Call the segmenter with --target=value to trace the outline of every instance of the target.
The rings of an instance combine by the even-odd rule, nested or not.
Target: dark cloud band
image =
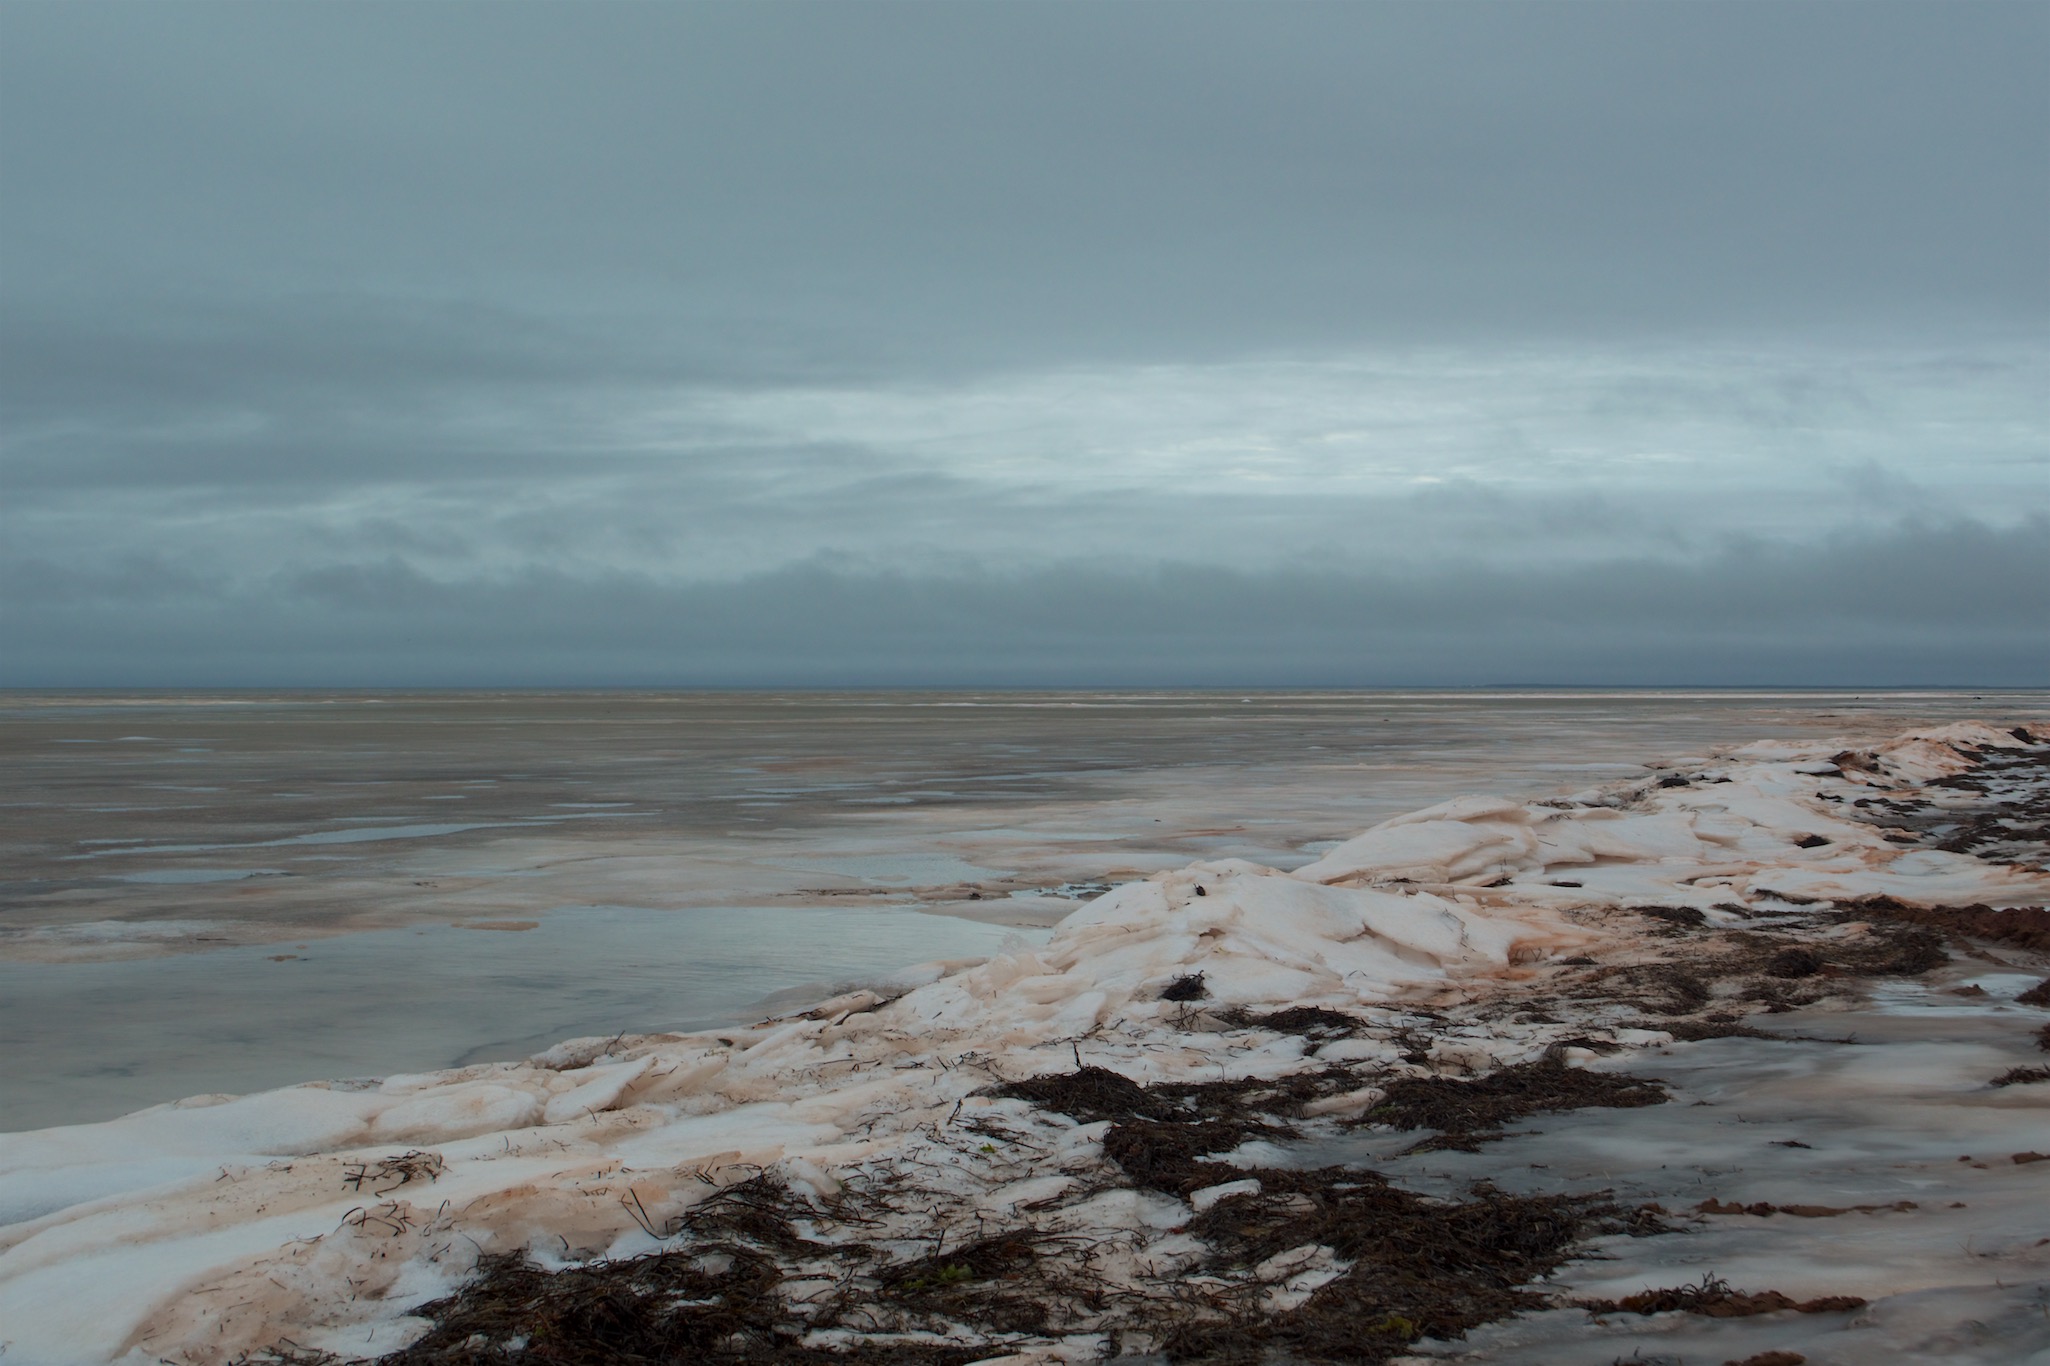
[[[1189,564],[1071,564],[1014,574],[920,575],[801,565],[729,582],[667,584],[631,576],[524,571],[495,579],[433,581],[399,562],[308,572],[245,594],[153,575],[146,565],[106,576],[85,592],[25,594],[0,619],[11,642],[8,684],[59,685],[87,677],[113,685],[968,686],[1100,685],[1351,686],[1512,683],[2041,686],[2050,679],[2050,520],[1998,531],[1977,523],[1915,524],[1809,545],[1742,544],[1692,562],[1614,561],[1515,573],[1478,569],[1370,575],[1291,570],[1252,572]],[[39,568],[15,563],[9,577],[34,589]]]

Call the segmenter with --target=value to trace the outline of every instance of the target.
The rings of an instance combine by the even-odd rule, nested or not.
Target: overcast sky
[[[0,7],[0,393],[4,409],[0,685],[906,684],[2050,683],[2050,8],[2039,4],[130,4],[5,2]]]

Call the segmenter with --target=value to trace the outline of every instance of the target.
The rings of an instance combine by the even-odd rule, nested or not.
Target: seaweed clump
[[[990,1093],[1000,1097],[1023,1100],[1041,1108],[1059,1112],[1086,1123],[1135,1115],[1157,1116],[1165,1112],[1165,1104],[1139,1084],[1117,1072],[1087,1064],[1070,1073],[1044,1075],[1002,1085]]]
[[[1069,1254],[1076,1240],[1021,1227],[984,1237],[948,1251],[943,1245],[925,1256],[888,1266],[878,1274],[878,1297],[925,1319],[970,1323],[985,1331],[1004,1334],[1035,1334],[1060,1331],[1054,1322],[1056,1311],[1065,1316],[1077,1309],[1099,1311],[1105,1306],[1102,1289],[1080,1274]]]
[[[1524,1287],[1571,1256],[1581,1241],[1597,1231],[1644,1235],[1669,1231],[1651,1207],[1625,1213],[1599,1195],[1511,1195],[1482,1182],[1461,1201],[1438,1201],[1394,1186],[1376,1173],[1349,1168],[1288,1169],[1238,1165],[1213,1159],[1253,1137],[1293,1137],[1290,1124],[1313,1099],[1358,1087],[1359,1077],[1343,1068],[1279,1079],[1143,1086],[1107,1069],[1085,1067],[997,1087],[994,1094],[1027,1100],[1087,1122],[1110,1120],[1103,1151],[1133,1185],[1185,1196],[1206,1188],[1251,1181],[1257,1188],[1223,1196],[1190,1221],[1188,1231],[1206,1243],[1213,1278],[1185,1281],[1164,1299],[1142,1301],[1112,1323],[1170,1361],[1234,1366],[1276,1360],[1377,1363],[1402,1354],[1419,1338],[1458,1338],[1474,1326],[1545,1304],[1545,1297]],[[1601,1105],[1649,1105],[1667,1098],[1657,1083],[1590,1073],[1549,1062],[1509,1068],[1476,1080],[1408,1079],[1389,1085],[1389,1100],[1366,1121],[1449,1128],[1466,1135],[1520,1115]],[[1274,1297],[1307,1265],[1335,1270],[1313,1290],[1290,1292],[1293,1306],[1277,1309]]]
[[[575,1366],[630,1362],[757,1366],[964,1366],[1014,1342],[1089,1326],[1123,1345],[1181,1362],[1239,1366],[1276,1359],[1380,1364],[1423,1337],[1457,1338],[1474,1326],[1546,1303],[1529,1285],[1567,1259],[1590,1234],[1667,1232],[1654,1207],[1624,1213],[1600,1196],[1507,1194],[1483,1182],[1454,1202],[1403,1191],[1373,1172],[1337,1167],[1303,1170],[1228,1165],[1212,1157],[1255,1136],[1285,1137],[1315,1099],[1359,1088],[1360,1076],[1344,1067],[1280,1078],[1144,1086],[1104,1067],[1007,1083],[994,1091],[1089,1122],[1110,1120],[1103,1150],[1124,1184],[1187,1195],[1205,1186],[1249,1182],[1192,1217],[1187,1230],[1205,1244],[1203,1274],[1148,1292],[1113,1286],[1095,1267],[1088,1238],[1027,1227],[994,1229],[950,1249],[944,1229],[909,1259],[856,1240],[817,1241],[805,1235],[823,1219],[854,1228],[868,1222],[851,1195],[815,1206],[766,1173],[725,1188],[650,1233],[683,1245],[631,1260],[546,1269],[521,1254],[483,1258],[470,1284],[415,1311],[433,1325],[416,1343],[381,1359],[380,1366]],[[1468,1088],[1463,1107],[1404,1091],[1398,1114],[1414,1120],[1456,1112],[1464,1123],[1584,1104],[1648,1104],[1664,1098],[1656,1086],[1541,1064],[1451,1086]],[[282,1344],[260,1358],[277,1366],[326,1366],[332,1359]]]
[[[1253,1138],[1279,1139],[1298,1136],[1286,1120],[1302,1117],[1309,1102],[1358,1088],[1357,1075],[1341,1067],[1269,1080],[1245,1079],[1145,1087],[1109,1070],[1086,1065],[1071,1073],[1042,1076],[994,1088],[990,1094],[1027,1101],[1085,1122],[1113,1121],[1103,1137],[1104,1153],[1139,1187],[1184,1196],[1197,1189],[1234,1180],[1243,1175],[1241,1168],[1202,1159],[1234,1149]]]
[[[501,1366],[505,1363],[553,1366],[610,1366],[619,1362],[706,1363],[721,1366],[962,1366],[986,1353],[960,1346],[910,1342],[830,1348],[803,1344],[804,1324],[793,1316],[778,1288],[784,1275],[768,1255],[730,1247],[714,1253],[701,1248],[556,1270],[540,1268],[519,1254],[483,1259],[479,1277],[451,1296],[415,1311],[435,1324],[418,1342],[380,1359],[379,1366]]]
[[[1869,943],[1860,949],[1839,952],[1836,961],[1844,971],[1860,975],[1920,976],[1946,964],[1950,960],[1938,936],[1924,927],[1900,927],[1891,932],[1874,935]]]
[[[1189,1229],[1213,1247],[1212,1267],[1241,1274],[1232,1295],[1186,1289],[1178,1302],[1155,1313],[1154,1346],[1171,1361],[1246,1364],[1277,1360],[1374,1363],[1402,1354],[1419,1338],[1456,1339],[1475,1326],[1546,1304],[1544,1295],[1522,1288],[1566,1260],[1583,1237],[1608,1228],[1609,1207],[1587,1196],[1513,1196],[1482,1183],[1460,1202],[1434,1201],[1389,1185],[1377,1175],[1342,1168],[1258,1173],[1261,1191],[1227,1197],[1193,1220]],[[1294,1267],[1319,1251],[1349,1266],[1293,1308],[1273,1313],[1266,1298]]]
[[[1438,1077],[1405,1078],[1388,1083],[1386,1097],[1363,1116],[1363,1121],[1406,1129],[1435,1129],[1438,1135],[1417,1145],[1411,1151],[1446,1149],[1477,1152],[1479,1144],[1499,1137],[1502,1125],[1538,1113],[1590,1108],[1634,1108],[1664,1103],[1669,1095],[1658,1081],[1591,1072],[1548,1060],[1504,1068],[1482,1077],[1466,1080]]]
[[[1702,928],[1706,923],[1706,915],[1698,909],[1690,907],[1673,907],[1658,905],[1642,905],[1629,908],[1636,914],[1662,921],[1668,924],[1687,929]]]
[[[1811,1004],[1840,989],[1839,979],[1922,975],[1948,962],[1941,935],[1932,926],[1873,912],[1862,902],[1855,911],[1835,914],[1837,922],[1866,921],[1843,938],[1791,938],[1777,926],[1770,934],[1751,929],[1717,931],[1706,925],[1696,927],[1695,944],[1702,946],[1682,960],[1664,959],[1601,969],[1575,984],[1571,994],[1577,998],[1627,1003],[1648,1016],[1673,1017],[1676,1023],[1644,1023],[1639,1027],[1665,1030],[1683,1038],[1749,1037],[1740,1030],[1681,1033],[1697,1027],[1677,1019],[1701,1014],[1722,999],[1761,1002],[1769,1014]],[[1631,909],[1662,921],[1662,907]],[[1709,1023],[1723,1022],[1728,1016],[1709,1016]]]
[[[954,1324],[994,1337],[1060,1331],[1054,1320],[1104,1306],[1100,1288],[1090,1283],[1066,1237],[1023,1229],[1004,1230],[947,1250],[943,1231],[922,1256],[896,1261],[861,1241],[819,1243],[800,1236],[792,1217],[818,1214],[771,1175],[763,1174],[721,1190],[655,1234],[687,1239],[683,1246],[635,1258],[550,1269],[520,1253],[482,1258],[475,1278],[455,1293],[413,1311],[434,1325],[418,1342],[379,1359],[379,1366],[603,1366],[621,1362],[739,1366],[957,1366],[989,1356],[989,1347],[942,1336]],[[261,1359],[282,1366],[319,1366],[331,1359],[286,1347]]]
[[[1164,1299],[1138,1303],[1122,1327],[1172,1362],[1253,1363],[1275,1359],[1373,1364],[1401,1354],[1420,1337],[1456,1338],[1480,1324],[1544,1304],[1544,1296],[1523,1287],[1563,1262],[1592,1232],[1656,1233],[1667,1227],[1646,1210],[1624,1215],[1599,1196],[1509,1194],[1483,1183],[1458,1202],[1440,1201],[1397,1188],[1376,1173],[1335,1166],[1308,1170],[1235,1165],[1212,1159],[1252,1137],[1287,1137],[1310,1100],[1357,1087],[1359,1078],[1342,1068],[1268,1081],[1241,1080],[1144,1087],[1104,1068],[1011,1082],[995,1091],[1088,1121],[1111,1120],[1103,1151],[1134,1185],[1185,1196],[1204,1188],[1251,1180],[1258,1188],[1224,1196],[1191,1220],[1187,1230],[1207,1244],[1213,1279],[1184,1282]],[[1544,1063],[1506,1069],[1473,1082],[1417,1080],[1393,1082],[1394,1108],[1368,1118],[1413,1127],[1441,1123],[1468,1132],[1515,1115],[1599,1104],[1652,1104],[1666,1099],[1658,1085]],[[1278,1311],[1272,1298],[1302,1267],[1320,1262],[1339,1270],[1292,1306]]]
[[[1842,903],[1843,910],[1876,920],[1900,922],[1950,934],[2031,951],[2050,952],[2050,911],[2041,906],[2021,906],[1996,909],[1980,902],[1961,907],[1916,905],[1883,895]]]
[[[1619,1300],[1580,1300],[1579,1306],[1593,1313],[1627,1313],[1645,1315],[1680,1311],[1715,1318],[1747,1317],[1791,1309],[1803,1313],[1845,1312],[1864,1307],[1867,1301],[1855,1296],[1827,1296],[1800,1302],[1778,1291],[1748,1292],[1734,1290],[1721,1278],[1706,1274],[1698,1284],[1646,1290]]]
[[[1261,1014],[1256,1014],[1237,1007],[1216,1013],[1217,1018],[1231,1028],[1258,1028],[1280,1033],[1305,1036],[1356,1032],[1363,1022],[1356,1016],[1323,1007],[1297,1006]]]

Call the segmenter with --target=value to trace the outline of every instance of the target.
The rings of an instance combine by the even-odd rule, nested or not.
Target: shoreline
[[[0,1303],[19,1361],[228,1361],[261,1348],[438,1363],[436,1339],[495,1276],[567,1290],[608,1264],[672,1268],[702,1301],[729,1307],[742,1270],[755,1290],[733,1333],[786,1354],[731,1360],[1098,1360],[1109,1350],[1223,1361],[1264,1342],[1320,1359],[1319,1321],[1344,1308],[1354,1361],[1467,1351],[1431,1334],[1476,1331],[1512,1355],[1533,1311],[1588,1248],[1672,1246],[1725,1216],[1628,1207],[1588,1191],[1424,1197],[1368,1167],[1291,1166],[1304,1146],[1367,1133],[1391,1144],[1471,1145],[1504,1172],[1519,1143],[1494,1124],[1446,1127],[1444,1105],[1494,1104],[1499,1120],[1571,1112],[1626,1125],[1674,1111],[1629,1077],[1646,1057],[1844,1046],[1772,1042],[1758,1022],[1886,1013],[1872,996],[1892,982],[1981,991],[1952,1008],[2026,1020],[2050,1016],[2012,998],[2050,963],[2038,948],[1976,946],[1977,974],[1944,962],[1946,929],[1915,920],[1917,907],[2043,903],[2040,836],[2050,744],[1965,723],[1859,750],[1769,741],[1651,777],[1537,803],[1468,797],[1387,821],[1288,874],[1227,858],[1118,887],[1065,919],[1049,943],[970,966],[939,964],[745,1030],[564,1043],[531,1061],[162,1107],[101,1125],[0,1136],[0,1186],[16,1202],[0,1235]],[[1402,1220],[1434,1238],[1460,1209],[1503,1226],[1545,1225],[1486,1272],[1440,1285],[1449,1318],[1394,1296],[1360,1231]],[[2050,1086],[2005,1085],[1992,1110],[2041,1122]],[[1861,1307],[1802,1315],[1806,1337],[1847,1336]],[[2043,1278],[2044,1253],[2017,1246],[2005,1269]],[[2050,1164],[2014,1163],[2011,1178],[2041,1188]],[[131,1308],[111,1308],[90,1284],[124,1286]],[[1876,1272],[1861,1301],[1895,1297]],[[1794,1278],[1766,1290],[1813,1299]]]
[[[194,1094],[520,1057],[564,1037],[712,1024],[734,995],[695,969],[693,918],[738,911],[760,925],[758,943],[815,942],[812,958],[759,984],[762,992],[893,969],[908,960],[995,953],[1010,926],[965,940],[925,912],[970,910],[980,920],[1060,918],[1081,895],[1223,855],[1290,870],[1377,822],[1469,790],[1538,799],[1644,774],[1645,765],[1760,738],[1846,734],[1862,745],[1915,726],[1978,718],[2040,723],[2050,695],[1707,700],[1610,693],[1571,700],[1480,698],[1466,694],[1192,695],[983,699],[985,706],[891,705],[892,697],[392,699],[374,706],[320,695],[274,711],[77,706],[41,720],[10,713],[4,726],[19,844],[0,898],[0,1042],[15,1058],[0,1082],[0,1129],[86,1122]],[[795,928],[811,908],[905,905],[904,950],[866,954],[867,929]],[[586,905],[642,927],[595,923],[565,960],[556,926],[575,928]],[[499,991],[470,990],[467,979],[518,971]],[[191,843],[242,844],[237,852],[161,853]],[[222,973],[221,1010],[193,993]],[[443,980],[464,994],[453,1017]],[[368,830],[379,840],[320,842]]]

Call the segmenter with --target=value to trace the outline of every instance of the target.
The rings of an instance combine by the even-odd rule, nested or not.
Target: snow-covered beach
[[[1817,1362],[2024,1361],[2050,1347],[2042,1300],[2050,1265],[2050,1088],[2033,1075],[2048,958],[2027,934],[2050,890],[2041,834],[2050,748],[2025,729],[1965,723],[1871,743],[1770,741],[1546,802],[1468,796],[1385,821],[1287,873],[1243,859],[1207,859],[1118,887],[1067,916],[1044,944],[908,969],[862,990],[747,1027],[566,1042],[527,1061],[178,1102],[105,1123],[0,1136],[0,1362],[217,1362],[265,1351],[424,1361],[521,1359],[551,1324],[476,1316],[493,1286],[575,1313],[575,1288],[649,1316],[699,1360],[1257,1360],[1262,1351],[1328,1356],[1337,1322],[1354,1360],[1608,1361],[1634,1350],[1718,1361],[1783,1350]],[[1628,1312],[1633,1293],[1686,1286],[1697,1312]]]

